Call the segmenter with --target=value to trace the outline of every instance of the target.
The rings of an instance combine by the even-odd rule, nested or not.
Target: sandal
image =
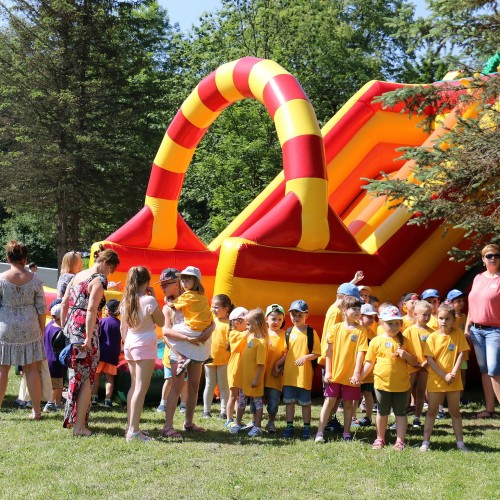
[[[486,411],[488,410],[484,410],[482,411],[471,415],[470,419],[491,419],[498,418],[498,414],[494,412]]]
[[[188,425],[184,424],[183,425],[183,429],[187,432],[199,432],[204,433],[208,431],[205,428],[197,426],[196,424],[192,423]]]
[[[404,442],[399,440],[397,440],[393,447],[394,450],[399,451],[403,451],[405,448],[406,447]]]
[[[40,411],[38,411],[32,410],[32,411],[29,417],[30,420],[38,421],[41,420],[42,416]]]
[[[373,443],[372,445],[372,449],[376,450],[384,448],[386,444],[384,440],[379,438],[377,438]]]
[[[177,431],[172,427],[169,428],[160,430],[160,436],[167,438],[176,439],[183,439],[183,436]]]

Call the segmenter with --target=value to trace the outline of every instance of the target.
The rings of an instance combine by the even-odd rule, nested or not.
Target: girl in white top
[[[127,396],[127,411],[128,427],[126,435],[127,442],[136,439],[146,441],[151,439],[139,429],[139,424],[146,394],[149,387],[157,353],[157,338],[155,330],[155,325],[162,327],[165,321],[164,316],[156,301],[154,289],[149,286],[151,277],[149,271],[145,267],[139,266],[130,269],[127,275],[126,285],[121,306],[121,332],[124,343],[124,354],[128,364],[131,377],[131,386]]]

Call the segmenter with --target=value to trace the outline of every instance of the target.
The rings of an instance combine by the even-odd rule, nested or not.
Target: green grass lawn
[[[369,447],[375,436],[375,427],[356,429],[353,443],[339,442],[340,434],[328,433],[329,441],[323,445],[297,439],[289,441],[268,435],[253,439],[243,435],[229,435],[219,419],[201,420],[201,407],[197,408],[195,421],[209,429],[206,434],[190,433],[180,442],[157,439],[147,443],[139,442],[125,443],[124,434],[126,419],[125,409],[119,406],[111,410],[98,409],[91,414],[91,428],[96,434],[90,438],[73,438],[70,431],[62,428],[62,413],[45,415],[41,422],[28,420],[29,410],[12,410],[20,379],[11,371],[8,390],[0,416],[0,498],[272,498],[406,498],[495,499],[500,497],[500,420],[472,420],[468,418],[479,406],[472,403],[463,409],[465,441],[471,450],[469,454],[456,451],[450,419],[438,421],[432,439],[432,451],[425,454],[419,453],[421,434],[410,430],[405,451],[396,453],[390,446],[376,452]],[[157,438],[164,418],[151,406],[144,411],[142,428]],[[321,401],[317,399],[313,412],[313,426],[317,423]],[[284,427],[283,410],[280,406],[279,429]],[[395,439],[394,432],[388,430],[387,441],[392,444]],[[183,421],[178,413],[175,426],[180,429]],[[296,418],[296,428],[300,430],[300,419]]]

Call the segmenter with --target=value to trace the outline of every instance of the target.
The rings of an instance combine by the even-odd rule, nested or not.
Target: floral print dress
[[[91,392],[94,385],[95,376],[99,360],[99,321],[101,317],[101,311],[106,302],[104,295],[98,306],[97,320],[94,327],[90,350],[85,358],[77,359],[72,352],[70,362],[68,391],[64,417],[63,427],[71,428],[76,420],[78,398],[80,389],[86,381],[90,380]],[[74,285],[70,288],[68,319],[64,328],[64,332],[70,343],[84,343],[87,336],[85,332],[87,312],[90,296],[88,285],[97,277],[106,291],[107,287],[107,278],[102,274],[95,273],[86,280]],[[85,421],[87,425],[90,408],[89,404]]]

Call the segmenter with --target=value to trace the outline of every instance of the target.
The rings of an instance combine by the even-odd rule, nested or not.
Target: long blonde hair
[[[139,313],[139,289],[145,284],[149,284],[151,277],[149,270],[142,266],[137,266],[135,267],[131,267],[127,275],[125,289],[122,302],[123,306],[122,318],[130,327],[134,328],[140,322]]]
[[[268,327],[266,323],[265,318],[263,311],[259,308],[249,311],[245,317],[245,320],[249,323],[251,328],[249,332],[253,333],[254,337],[268,340]]]

